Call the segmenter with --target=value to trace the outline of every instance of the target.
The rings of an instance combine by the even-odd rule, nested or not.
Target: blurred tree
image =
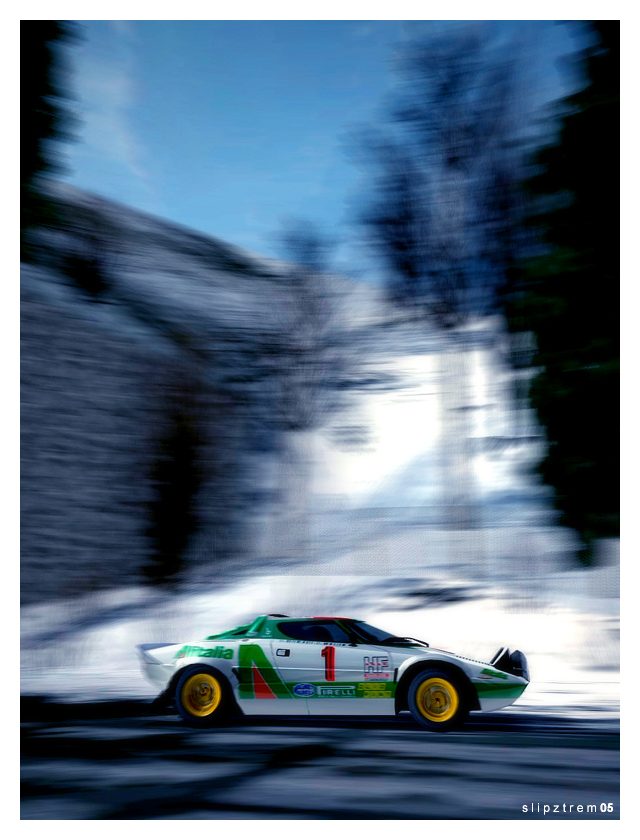
[[[176,582],[186,567],[186,552],[197,525],[195,502],[202,480],[199,458],[200,437],[198,433],[195,405],[190,397],[177,395],[168,420],[168,427],[160,441],[151,477],[153,496],[150,507],[148,533],[152,543],[150,560],[142,571],[151,582],[163,584]]]
[[[284,225],[278,237],[282,254],[288,264],[284,304],[278,313],[279,333],[279,358],[275,380],[277,391],[275,415],[282,437],[279,503],[281,514],[277,537],[280,552],[304,558],[310,550],[312,513],[311,498],[315,459],[313,433],[323,422],[335,406],[344,366],[339,334],[337,301],[328,276],[332,243],[314,223],[304,220],[292,220]]]
[[[332,339],[336,324],[337,306],[329,282],[331,242],[312,222],[294,219],[285,226],[280,237],[282,253],[291,266],[288,278],[288,291],[286,305],[280,315],[284,367],[282,373],[281,410],[285,428],[292,431],[310,429],[318,425],[332,397],[332,382],[339,372],[335,367],[336,348]]]
[[[495,312],[497,292],[504,280],[509,262],[503,249],[507,238],[514,238],[518,157],[514,61],[509,46],[492,40],[495,29],[473,25],[409,45],[404,60],[405,76],[387,132],[366,138],[377,165],[374,199],[362,218],[387,269],[387,288],[391,301],[439,332],[442,340],[441,364],[443,481],[447,519],[452,527],[473,527],[476,521],[467,410],[469,406],[468,334],[464,329],[470,317]]]
[[[398,94],[392,123],[386,134],[369,135],[366,140],[377,166],[376,197],[362,218],[388,269],[388,290],[392,300],[443,329],[455,329],[470,317],[495,309],[495,293],[502,282],[505,265],[502,247],[496,246],[496,231],[505,231],[507,221],[513,218],[518,154],[515,97],[516,77],[513,60],[504,47],[492,45],[489,30],[474,27],[411,44],[404,58],[405,82]]]
[[[21,125],[21,225],[23,252],[27,252],[24,234],[27,228],[46,219],[50,208],[41,193],[42,176],[60,170],[60,165],[55,144],[68,137],[73,118],[65,103],[69,96],[63,81],[59,45],[75,36],[75,30],[68,21],[33,21],[21,21],[20,42],[21,91],[20,95]]]
[[[555,489],[556,504],[564,523],[577,530],[583,538],[582,560],[589,565],[593,559],[593,542],[596,538],[619,535],[619,21],[588,21],[591,44],[579,53],[577,64],[582,76],[582,89],[558,102],[548,133],[553,138],[534,155],[535,174],[525,183],[529,191],[528,223],[536,235],[538,248],[509,278],[503,298],[510,330],[515,334],[530,333],[535,337],[533,363],[536,370],[529,391],[529,400],[547,436],[548,450],[538,469],[544,481]]]

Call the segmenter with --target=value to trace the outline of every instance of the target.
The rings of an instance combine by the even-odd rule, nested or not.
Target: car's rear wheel
[[[184,720],[194,726],[208,726],[217,724],[227,717],[231,703],[230,690],[223,676],[213,669],[206,666],[195,665],[185,668],[176,682],[175,699],[177,711]]]
[[[467,715],[467,709],[465,701],[465,693],[458,679],[445,671],[433,670],[427,670],[416,675],[409,686],[408,695],[408,702],[409,708],[415,720],[424,728],[434,731],[445,731],[460,725]]]

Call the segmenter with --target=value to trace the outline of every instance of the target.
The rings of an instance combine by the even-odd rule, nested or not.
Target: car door
[[[325,648],[341,636],[345,642],[350,641],[345,631],[333,627],[331,622],[312,619],[292,619],[278,623],[279,639],[272,639],[271,646],[274,663],[280,675],[294,696],[309,697],[313,695],[312,686],[324,681],[327,665]]]
[[[323,666],[322,651],[326,643],[309,640],[282,639],[270,641],[274,664],[282,680],[287,686],[293,697],[306,699],[313,695],[316,682],[320,679]]]
[[[317,683],[314,695],[309,698],[309,714],[314,715],[376,715],[395,714],[394,690],[395,686],[394,677],[389,651],[383,647],[363,644],[332,643],[326,645],[322,654],[325,664],[325,668],[322,681]]]
[[[353,638],[336,619],[302,619],[281,622],[278,629],[287,640],[272,641],[273,658],[279,673],[294,695],[307,697],[309,713],[317,715],[338,714],[391,714],[395,713],[393,672],[388,651],[383,647],[356,643]]]

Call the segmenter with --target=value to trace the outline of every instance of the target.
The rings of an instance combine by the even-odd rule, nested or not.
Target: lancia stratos
[[[513,703],[524,691],[530,681],[525,654],[502,646],[487,663],[433,648],[418,639],[393,635],[357,619],[340,617],[294,617],[272,614],[259,616],[250,623],[185,644],[139,644],[138,651],[145,676],[161,691],[159,699],[170,702],[185,721],[194,726],[215,725],[233,715],[313,716],[394,715],[409,711],[418,724],[429,730],[442,731],[460,726],[471,711],[494,711]]]

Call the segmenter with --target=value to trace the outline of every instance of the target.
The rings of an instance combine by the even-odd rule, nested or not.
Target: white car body
[[[419,641],[406,639],[377,644],[360,640],[337,641],[349,627],[369,627],[354,620],[330,617],[292,618],[281,616],[259,616],[251,624],[186,644],[147,644],[138,646],[145,675],[159,690],[169,695],[183,669],[195,665],[205,665],[225,677],[240,711],[249,715],[393,715],[405,708],[408,685],[417,673],[432,668],[452,674],[464,685],[467,706],[470,711],[493,711],[509,705],[522,694],[529,682],[526,660],[521,653],[500,649],[490,662],[480,662],[429,647]],[[296,635],[310,634],[309,628],[316,633],[332,633],[335,638],[319,640],[291,638]]]

